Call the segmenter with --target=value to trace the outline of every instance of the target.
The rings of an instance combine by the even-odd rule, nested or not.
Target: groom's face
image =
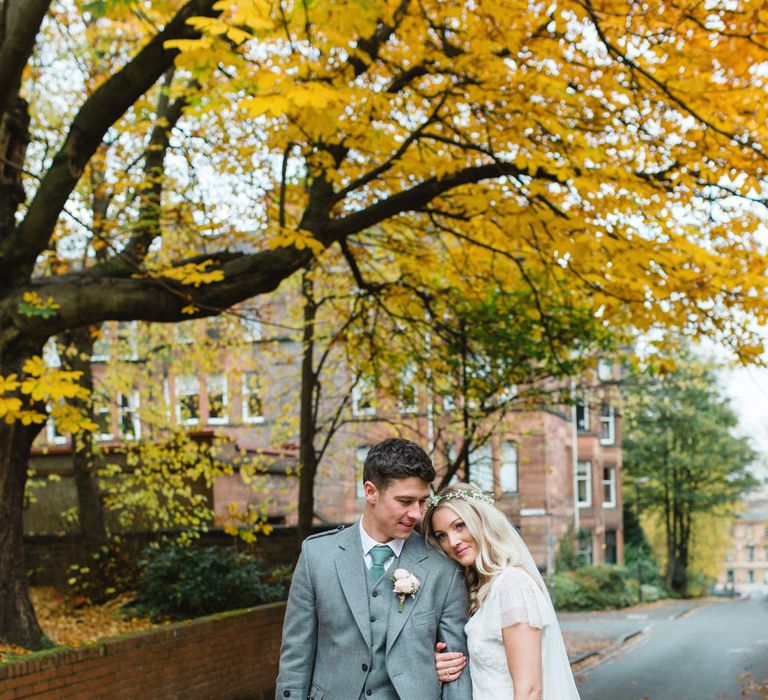
[[[382,489],[377,488],[372,482],[365,482],[364,486],[366,502],[366,508],[364,516],[364,526],[369,535],[380,542],[386,542],[392,539],[407,539],[412,533],[417,523],[421,520],[425,503],[429,493],[429,484],[416,477],[392,480]]]

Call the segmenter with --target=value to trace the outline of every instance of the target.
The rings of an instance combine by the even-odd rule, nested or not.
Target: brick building
[[[722,591],[737,594],[768,593],[768,499],[762,498],[748,501],[746,512],[735,519],[732,529],[732,542],[717,582],[717,588]]]
[[[559,541],[569,532],[581,532],[578,540],[584,562],[623,562],[620,429],[613,386],[620,374],[620,366],[602,361],[593,376],[581,378],[585,387],[577,405],[511,413],[495,426],[491,438],[470,453],[470,479],[484,490],[495,493],[499,505],[521,531],[541,569],[552,570]],[[200,440],[213,440],[216,435],[228,435],[234,473],[217,477],[208,492],[219,525],[226,521],[231,503],[243,510],[264,508],[271,523],[291,525],[296,522],[297,481],[295,477],[298,438],[296,428],[276,417],[277,407],[293,407],[298,414],[299,396],[300,345],[289,338],[282,340],[279,353],[264,357],[260,328],[253,327],[252,346],[225,353],[207,370],[169,371],[162,381],[162,396],[169,425],[182,425]],[[427,395],[414,382],[413,403],[407,406],[375,396],[358,383],[350,398],[346,419],[329,445],[316,480],[316,521],[321,524],[351,522],[362,509],[361,469],[368,447],[396,431],[430,449],[439,473],[445,469],[445,458],[457,448],[450,432],[437,429]],[[55,472],[61,479],[47,485],[27,506],[24,523],[29,533],[63,532],[70,527],[59,514],[75,504],[70,441],[49,425],[34,447],[32,466],[40,476]],[[104,455],[142,437],[139,406],[160,396],[159,387],[142,387],[110,397],[100,410],[98,442]],[[243,455],[258,458],[262,465],[260,488],[254,491],[240,475],[236,466]],[[206,323],[194,320],[181,334],[183,343],[206,333]],[[94,374],[104,373],[109,353],[103,348],[94,351]],[[340,366],[337,383],[342,392],[346,379]]]

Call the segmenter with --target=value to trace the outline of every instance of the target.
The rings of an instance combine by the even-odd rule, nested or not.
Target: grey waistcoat
[[[399,696],[391,682],[385,666],[388,619],[389,614],[398,614],[396,610],[391,613],[391,598],[395,595],[392,591],[393,584],[390,575],[398,566],[398,560],[396,557],[381,579],[375,585],[367,568],[365,574],[368,592],[369,613],[371,636],[371,665],[360,698],[362,700],[398,700]]]

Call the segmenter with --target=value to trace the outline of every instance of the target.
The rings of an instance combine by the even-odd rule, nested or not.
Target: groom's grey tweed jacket
[[[356,700],[368,697],[399,697],[403,700],[471,700],[471,683],[468,666],[459,681],[441,686],[435,674],[434,647],[437,641],[446,642],[449,650],[467,653],[463,629],[468,608],[465,584],[460,568],[428,545],[416,532],[405,542],[401,555],[394,565],[407,570],[419,579],[421,586],[415,598],[406,598],[403,613],[398,612],[399,601],[388,579],[393,570],[392,565],[378,586],[369,588],[358,524],[347,528],[311,537],[304,541],[291,586],[284,625],[276,692],[276,700]],[[385,646],[375,655],[372,649],[372,618],[369,595],[389,595]],[[392,684],[387,687],[372,688],[371,668],[385,670]]]

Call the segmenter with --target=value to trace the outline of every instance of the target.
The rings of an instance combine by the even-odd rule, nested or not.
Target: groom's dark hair
[[[436,474],[431,460],[427,453],[417,444],[409,440],[401,438],[387,438],[371,448],[366,457],[363,470],[363,483],[370,481],[380,490],[384,490],[392,480],[416,477],[427,483],[431,483],[434,479]]]

